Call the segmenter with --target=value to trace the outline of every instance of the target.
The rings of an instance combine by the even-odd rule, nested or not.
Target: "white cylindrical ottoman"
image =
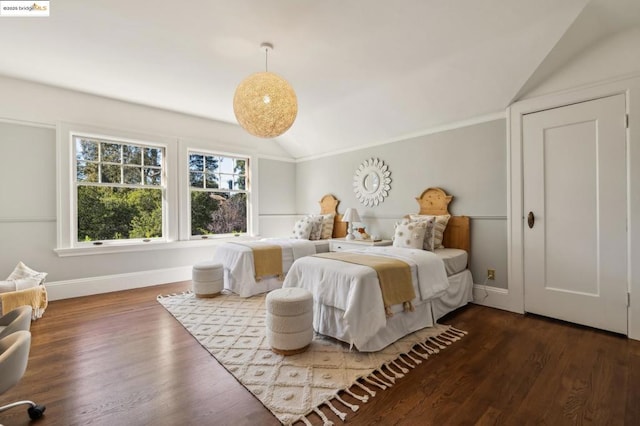
[[[283,355],[291,355],[306,351],[313,338],[313,300],[312,293],[302,288],[283,288],[270,291],[266,297],[266,331],[267,341],[273,352]]]
[[[224,270],[222,264],[210,261],[206,261],[195,264],[192,271],[192,288],[196,297],[201,298],[209,298],[217,296],[223,290],[224,280]]]

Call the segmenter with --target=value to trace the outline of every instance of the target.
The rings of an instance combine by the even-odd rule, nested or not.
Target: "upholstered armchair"
[[[16,331],[22,330],[29,331],[30,329],[32,314],[32,306],[24,305],[13,310],[0,317],[0,340]]]
[[[26,370],[29,355],[31,339],[31,335],[29,331],[19,330],[8,335],[0,340],[0,395],[19,382]],[[20,405],[29,405],[28,414],[31,419],[37,419],[42,417],[45,407],[26,400],[12,403],[0,406],[0,412],[7,410]]]

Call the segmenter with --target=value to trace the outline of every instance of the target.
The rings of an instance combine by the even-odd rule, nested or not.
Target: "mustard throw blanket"
[[[43,285],[38,285],[38,286],[22,290],[0,293],[0,297],[3,315],[18,307],[25,305],[30,305],[33,309],[32,319],[40,318],[48,305],[48,301],[46,289]]]
[[[397,304],[403,304],[404,311],[414,311],[411,301],[416,297],[412,282],[410,266],[405,262],[390,257],[344,252],[331,252],[327,253],[316,254],[315,256],[330,259],[366,266],[370,267],[376,271],[384,304],[385,314],[390,317],[392,314],[390,306]]]
[[[282,249],[279,245],[275,245],[266,243],[258,242],[245,243],[233,242],[233,244],[238,244],[252,249],[254,261],[255,280],[259,281],[264,277],[273,276],[273,275],[277,276],[280,280],[284,279],[282,264]]]

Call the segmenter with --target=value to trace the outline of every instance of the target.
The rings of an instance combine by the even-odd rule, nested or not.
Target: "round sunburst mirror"
[[[387,197],[390,190],[391,177],[391,173],[388,166],[383,161],[376,158],[371,158],[364,161],[358,168],[355,173],[353,180],[354,191],[359,201],[364,205],[370,207],[376,206],[383,202],[385,197]]]

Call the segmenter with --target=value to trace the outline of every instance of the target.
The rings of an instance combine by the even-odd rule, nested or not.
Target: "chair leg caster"
[[[28,408],[28,414],[30,418],[30,419],[35,420],[41,418],[46,408],[44,405],[35,405]]]

